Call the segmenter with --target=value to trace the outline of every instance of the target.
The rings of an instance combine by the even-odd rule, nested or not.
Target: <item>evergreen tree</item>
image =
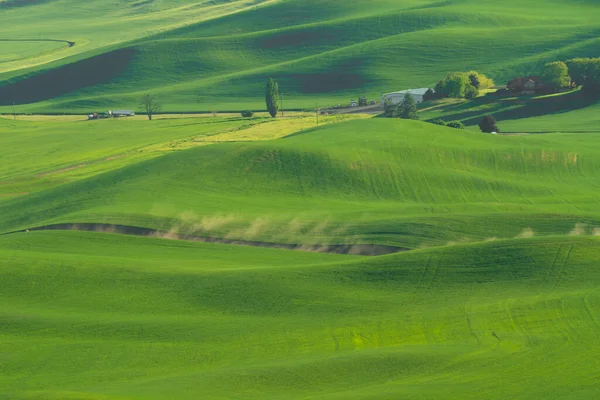
[[[417,108],[416,103],[413,97],[410,93],[407,93],[401,103],[399,103],[394,116],[403,119],[412,119],[416,120],[419,119],[417,112]]]
[[[471,85],[477,89],[479,89],[481,84],[479,78],[477,74],[473,73],[472,72],[469,76],[469,78]]]
[[[266,87],[265,97],[267,110],[272,117],[275,118],[279,110],[279,100],[278,83],[271,78],[269,78]]]

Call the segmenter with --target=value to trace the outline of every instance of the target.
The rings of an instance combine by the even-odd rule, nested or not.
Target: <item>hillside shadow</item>
[[[460,120],[466,125],[477,125],[481,118],[482,114],[493,114],[498,121],[521,119],[563,113],[581,109],[594,105],[599,99],[598,97],[586,95],[583,91],[574,91],[563,95],[538,98],[522,97],[515,99],[504,99],[493,96],[486,96],[475,100],[471,102],[453,104],[444,109],[445,113],[442,119],[447,121],[454,120]],[[487,105],[496,105],[496,107],[490,107],[483,110],[481,108]]]
[[[133,58],[135,51],[130,48],[124,48],[79,61],[39,73],[33,73],[25,77],[19,77],[17,81],[9,81],[0,86],[0,107],[14,104],[25,104],[38,102],[51,99],[80,89],[110,82],[119,75],[123,73]]]
[[[303,73],[295,73],[289,74],[283,77],[295,83],[302,94],[318,94],[363,88],[369,81],[363,74],[361,68],[364,61],[360,59],[350,59],[345,62],[338,64],[323,72]]]

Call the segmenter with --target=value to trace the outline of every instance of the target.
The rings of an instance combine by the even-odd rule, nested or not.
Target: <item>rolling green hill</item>
[[[600,306],[597,266],[600,258],[598,238],[570,238],[526,239],[450,247],[372,258],[328,255],[187,243],[95,233],[41,232],[0,237],[3,306],[0,352],[3,356],[0,399],[196,399],[199,393],[210,398],[304,399],[478,398],[593,398],[598,390],[598,310]]]
[[[325,399],[595,399],[599,391],[600,355],[600,153],[599,104],[576,91],[560,95],[504,98],[480,97],[472,101],[445,99],[421,105],[420,119],[461,119],[469,129],[458,130],[418,121],[286,111],[285,116],[240,118],[239,114],[184,115],[196,111],[262,109],[265,78],[277,78],[288,110],[340,104],[362,95],[378,99],[381,92],[431,85],[449,71],[478,70],[502,83],[515,75],[532,74],[546,61],[599,54],[600,8],[593,0],[370,0],[126,0],[0,0],[0,113],[20,112],[71,113],[136,108],[143,93],[156,93],[168,113],[149,121],[142,116],[87,121],[85,115],[0,117],[0,400]],[[479,118],[492,112],[499,118],[501,131],[524,134],[485,135],[475,130]]]
[[[598,133],[515,136],[485,135],[417,122],[375,118],[337,123],[303,130],[280,140],[217,143],[244,133],[249,120],[217,118],[50,122],[0,120],[3,157],[1,176],[29,193],[0,198],[0,361],[0,399],[194,399],[200,394],[215,399],[260,398],[384,399],[393,398],[595,398],[599,366],[597,360],[600,242]],[[105,223],[157,229],[171,239],[176,234],[276,243],[316,245],[373,243],[410,249],[396,254],[369,257],[202,243],[94,232],[24,230],[54,223]],[[39,173],[88,162],[81,172],[64,171],[48,182],[40,183]],[[139,148],[161,149],[190,138],[215,140],[134,156]],[[117,164],[93,163],[125,152]],[[288,121],[257,121],[259,129]]]
[[[588,224],[591,230],[600,225],[598,210],[599,160],[598,134],[507,137],[453,130],[424,123],[381,119],[371,119],[330,125],[281,140],[203,146],[173,153],[54,188],[8,199],[0,204],[0,230],[7,231],[54,223],[96,222],[138,226],[169,231],[242,239],[287,242],[318,242],[321,235],[342,242],[365,241],[411,248],[457,241],[514,237],[529,228],[541,234],[568,234],[577,223]],[[5,174],[15,174],[19,168],[8,163]],[[27,181],[23,181],[20,191],[27,191]],[[44,166],[40,158],[37,168]]]
[[[35,11],[27,15],[15,7],[2,12],[18,14],[19,30],[30,25],[37,36],[75,41],[75,45],[53,58],[33,55],[23,60],[2,63],[5,72],[1,75],[0,100],[5,105],[35,103],[18,107],[22,112],[41,111],[90,111],[95,109],[136,107],[142,94],[149,91],[160,93],[167,111],[221,110],[250,108],[261,109],[264,80],[270,76],[278,79],[289,108],[313,107],[316,101],[323,105],[344,104],[362,94],[378,99],[381,92],[432,85],[448,71],[477,69],[504,83],[515,75],[535,72],[545,61],[595,55],[599,47],[598,8],[591,3],[555,1],[507,1],[499,5],[492,1],[402,1],[377,0],[372,2],[320,0],[316,2],[281,0],[251,5],[247,1],[190,3],[182,2],[151,2],[139,7],[126,2],[120,7],[95,7],[93,13],[86,8],[72,7],[69,0],[56,0],[67,9],[69,18],[80,17],[80,22],[69,29],[55,32],[38,22],[51,16],[48,3],[28,6]],[[16,23],[6,32],[11,38],[21,38],[24,34],[16,32]],[[100,18],[98,13],[106,9],[106,18]],[[150,31],[143,23],[155,24]],[[137,28],[123,30],[128,23]]]

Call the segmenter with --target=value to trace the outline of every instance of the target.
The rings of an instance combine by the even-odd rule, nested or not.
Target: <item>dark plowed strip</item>
[[[56,224],[36,227],[25,230],[15,231],[9,233],[19,233],[29,231],[56,230],[71,230],[110,233],[163,238],[177,240],[198,241],[202,242],[262,247],[311,252],[316,252],[338,254],[344,254],[368,256],[375,256],[395,253],[411,249],[383,245],[365,244],[330,244],[326,245],[314,244],[292,244],[261,242],[257,241],[242,240],[197,236],[161,231],[148,228],[120,225],[93,223],[68,223],[66,224]]]

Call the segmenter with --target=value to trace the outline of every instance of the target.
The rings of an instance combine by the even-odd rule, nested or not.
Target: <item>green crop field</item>
[[[20,232],[0,236],[1,267],[0,398],[21,399],[307,398],[339,399],[436,398],[594,398],[597,391],[600,290],[600,197],[600,133],[496,136],[435,126],[427,123],[375,118],[334,123],[306,129],[300,118],[297,133],[278,140],[249,141],[246,132],[284,121],[250,123],[232,118],[176,118],[163,120],[49,121],[2,121],[3,154],[2,179],[21,190],[0,199],[0,232]],[[263,242],[313,245],[388,245],[410,250],[373,257],[190,242],[98,232],[37,231],[25,229],[55,224],[112,224],[154,229],[165,233]],[[191,137],[212,139],[192,146],[168,146]],[[116,164],[103,165],[99,160],[126,153]],[[59,170],[56,177],[45,181],[40,174]],[[128,155],[146,147],[154,149],[147,155]],[[79,174],[67,167],[89,163]],[[227,141],[237,131],[246,141]]]
[[[141,96],[149,91],[159,94],[167,111],[193,111],[261,109],[263,86],[268,77],[277,78],[289,108],[301,109],[321,105],[345,104],[363,94],[378,101],[382,92],[432,85],[449,71],[477,69],[503,83],[517,75],[534,73],[547,61],[597,56],[600,43],[600,10],[593,1],[516,1],[470,0],[439,2],[433,0],[319,1],[303,2],[295,0],[251,1],[178,1],[172,0],[89,2],[83,3],[73,0],[38,1],[28,5],[16,0],[6,0],[0,10],[4,24],[1,39],[29,40],[42,38],[68,41],[75,45],[53,50],[25,51],[19,59],[10,56],[0,63],[0,111],[9,111],[14,101],[20,112],[84,112],[137,107]],[[16,53],[29,42],[2,42],[9,53]]]
[[[0,265],[0,400],[316,399],[597,399],[600,385],[600,103],[581,89],[550,95],[504,97],[482,92],[474,100],[440,99],[418,105],[419,122],[361,114],[315,114],[315,107],[328,108],[364,96],[378,101],[383,92],[435,85],[447,72],[478,70],[502,85],[515,76],[537,74],[547,61],[600,56],[600,8],[595,0],[347,0],[86,0],[0,0]],[[265,112],[265,80],[277,79],[286,114],[271,119]],[[150,121],[140,113],[140,99],[146,94],[155,94],[164,107]],[[137,117],[87,120],[86,113],[135,108]],[[502,135],[482,134],[476,125],[485,114],[495,114]],[[429,123],[438,118],[463,121],[467,129],[458,130]],[[260,111],[250,117],[240,117],[240,110]]]

